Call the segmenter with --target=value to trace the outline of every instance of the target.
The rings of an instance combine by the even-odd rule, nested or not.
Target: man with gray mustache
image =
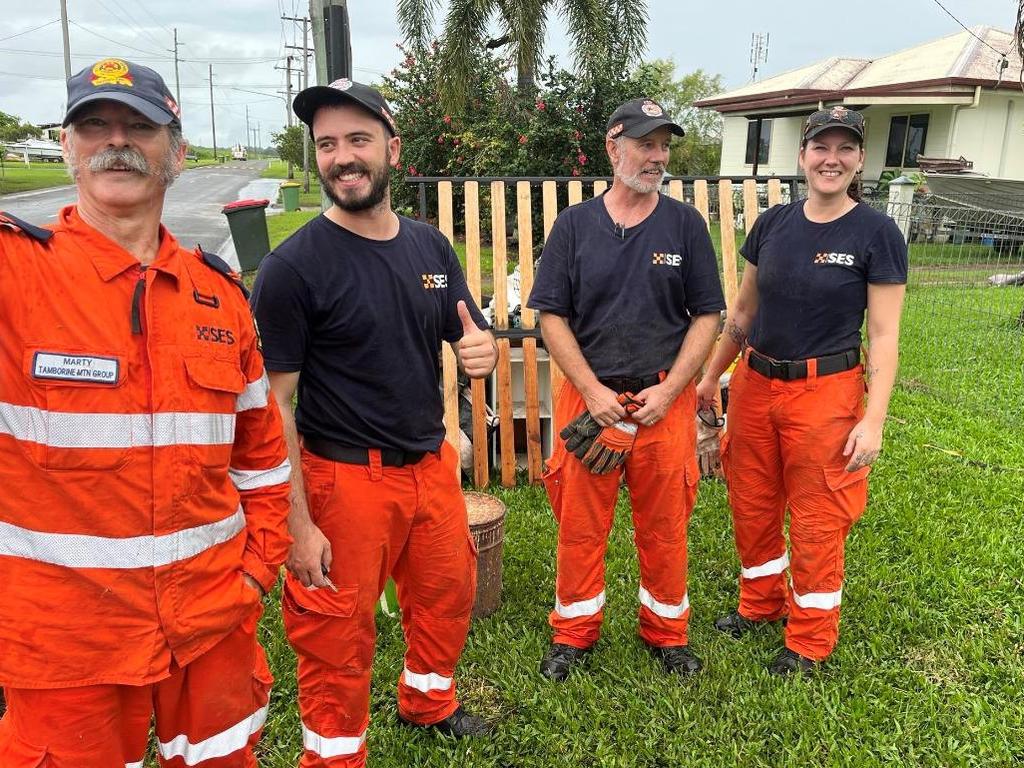
[[[54,224],[41,228],[0,213],[0,488],[0,684],[6,688],[9,708],[0,723],[0,764],[6,768],[142,768],[153,724],[161,764],[250,768],[267,711],[271,674],[255,633],[264,595],[273,585],[291,542],[286,528],[290,470],[279,411],[270,394],[253,322],[238,278],[217,256],[184,249],[160,223],[166,190],[181,171],[185,150],[178,107],[160,75],[148,68],[110,57],[70,77],[62,143],[69,173],[77,185],[78,201],[60,211]]]

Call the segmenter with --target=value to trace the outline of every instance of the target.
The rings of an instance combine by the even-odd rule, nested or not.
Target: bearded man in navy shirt
[[[262,264],[252,295],[271,387],[281,409],[293,465],[290,531],[294,537],[283,594],[284,627],[298,658],[299,703],[304,747],[301,768],[359,768],[366,764],[370,682],[375,639],[374,610],[387,578],[394,575],[408,648],[398,684],[398,715],[403,722],[460,737],[486,733],[486,724],[459,706],[453,672],[466,639],[475,590],[475,551],[457,473],[457,455],[444,439],[439,378],[441,341],[450,342],[465,373],[474,379],[488,376],[496,363],[496,346],[468,289],[451,244],[434,228],[398,215],[390,208],[389,165],[398,165],[402,142],[389,107],[376,89],[343,79],[302,91],[293,102],[295,112],[311,131],[323,188],[334,204],[272,252]],[[294,419],[290,401],[298,389]]]
[[[557,444],[544,479],[559,528],[555,606],[549,618],[555,638],[539,669],[544,676],[561,682],[584,659],[599,637],[605,600],[604,558],[621,480],[629,486],[639,563],[639,635],[670,674],[691,675],[703,666],[688,645],[687,526],[696,498],[699,471],[696,456],[694,379],[715,338],[724,303],[714,250],[704,221],[696,210],[659,193],[672,135],[684,134],[655,101],[638,97],[618,107],[607,124],[606,147],[614,172],[613,186],[603,195],[562,211],[546,242],[528,306],[539,311],[545,347],[568,378],[557,396],[554,422],[568,442]]]

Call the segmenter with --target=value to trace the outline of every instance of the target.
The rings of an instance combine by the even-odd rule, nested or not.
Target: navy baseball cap
[[[73,120],[76,112],[85,105],[98,100],[110,100],[122,103],[134,109],[156,124],[163,125],[180,122],[180,108],[160,75],[152,69],[117,58],[107,58],[73,75],[67,82],[67,109],[62,125],[66,128]]]
[[[317,109],[325,105],[352,102],[362,107],[382,122],[393,137],[398,135],[397,125],[390,109],[380,92],[374,88],[342,77],[325,86],[312,86],[300,92],[293,101],[293,108],[296,115],[312,130],[312,122]]]
[[[805,124],[802,141],[806,142],[821,133],[832,128],[843,128],[854,134],[861,143],[864,139],[864,116],[859,112],[840,105],[829,109],[816,111],[809,116]]]
[[[684,137],[684,130],[677,124],[670,117],[658,103],[648,98],[637,98],[626,102],[618,107],[608,120],[606,137],[612,139],[622,135],[634,138],[640,138],[663,126],[667,126],[673,134]]]

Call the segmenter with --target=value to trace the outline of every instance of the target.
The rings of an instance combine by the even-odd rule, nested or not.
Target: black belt
[[[776,360],[762,355],[751,349],[747,361],[751,369],[766,377],[779,379],[787,381],[808,378],[808,360]],[[860,362],[860,349],[851,349],[836,354],[815,358],[817,362],[816,375],[821,376],[847,371],[857,366]]]
[[[660,374],[652,374],[652,375],[636,377],[617,377],[599,378],[600,383],[620,394],[628,392],[635,394],[649,387],[657,385],[660,381]]]
[[[343,446],[323,438],[303,436],[303,446],[309,451],[323,458],[342,463],[361,465],[370,465],[369,449]],[[380,449],[381,461],[382,466],[399,467],[416,464],[424,458],[428,452],[424,451],[403,451],[395,449]]]

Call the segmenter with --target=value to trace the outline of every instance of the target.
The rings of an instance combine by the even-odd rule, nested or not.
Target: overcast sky
[[[174,91],[173,28],[178,31],[182,109],[186,136],[198,145],[211,145],[208,67],[212,62],[218,147],[246,141],[246,106],[252,128],[260,127],[264,146],[285,121],[284,72],[273,68],[284,65],[285,45],[302,44],[301,25],[279,18],[308,14],[308,0],[67,0],[73,72],[111,55],[157,68]],[[648,57],[673,59],[680,74],[700,68],[722,75],[730,89],[750,81],[750,42],[753,31],[770,34],[768,60],[761,73],[768,76],[834,55],[872,58],[963,30],[938,6],[938,1],[967,26],[988,25],[1012,31],[1018,0],[862,0],[845,3],[806,3],[789,0],[649,0]],[[4,0],[0,18],[0,109],[34,123],[59,122],[65,98],[59,0]],[[386,0],[349,0],[355,79],[371,81],[392,69],[401,57],[394,45],[400,40],[393,3]],[[546,50],[570,64],[567,40],[557,18],[549,27]]]

